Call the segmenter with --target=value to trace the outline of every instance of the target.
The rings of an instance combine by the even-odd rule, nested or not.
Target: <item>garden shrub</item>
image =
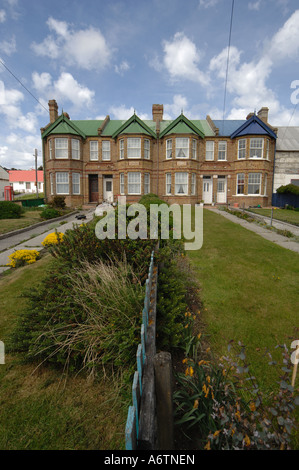
[[[65,198],[65,196],[62,196],[56,195],[48,202],[48,206],[53,207],[51,208],[63,209],[66,207]]]
[[[16,219],[20,218],[23,212],[22,206],[10,201],[0,201],[0,219]]]
[[[7,257],[10,259],[10,263],[6,265],[11,267],[16,268],[22,266],[26,264],[31,264],[35,262],[40,256],[40,254],[38,250],[34,250],[22,249],[23,250],[18,250],[13,253]]]
[[[22,315],[11,339],[10,350],[25,351],[27,359],[63,365],[71,370],[80,370],[85,367],[93,374],[103,368],[106,372],[124,368],[131,369],[135,366],[136,348],[140,339],[141,314],[144,297],[144,290],[129,265],[125,261],[112,264],[100,262],[92,264],[86,262],[71,271],[65,265],[58,264],[55,270],[44,279],[42,285],[25,294],[28,300],[28,308]]]
[[[287,185],[283,185],[278,188],[277,189],[277,193],[282,194],[290,194],[299,195],[299,187],[293,184],[289,184]]]
[[[60,232],[55,231],[55,232],[48,234],[45,238],[42,243],[43,246],[48,247],[60,243],[63,239],[64,234]]]
[[[40,215],[42,219],[48,220],[54,218],[58,217],[60,216],[60,212],[58,210],[51,208],[46,207],[43,211],[42,211]]]

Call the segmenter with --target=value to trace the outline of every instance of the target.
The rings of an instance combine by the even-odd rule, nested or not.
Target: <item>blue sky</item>
[[[232,0],[128,0],[124,1],[100,0],[54,0],[50,2],[31,0],[0,0],[0,59],[24,87],[0,63],[0,166],[28,169],[34,166],[34,149],[38,148],[39,156],[38,164],[42,164],[40,129],[48,123],[48,99],[56,99],[60,112],[67,111],[72,119],[103,119],[108,113],[111,119],[127,119],[135,112],[142,118],[151,119],[152,103],[164,104],[165,119],[177,118],[182,109],[187,118],[204,119],[208,113],[213,119],[222,119],[224,111],[226,119],[245,119],[248,113],[265,106],[269,107],[269,122],[273,125],[299,125],[299,114],[291,85],[297,79],[299,88],[299,6],[297,0],[235,0],[225,108],[224,97]]]

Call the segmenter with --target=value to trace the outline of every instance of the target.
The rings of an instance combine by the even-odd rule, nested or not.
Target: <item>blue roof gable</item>
[[[234,132],[230,136],[232,139],[238,137],[248,135],[268,135],[273,138],[276,139],[277,137],[273,130],[267,125],[257,116],[255,114],[249,119]]]
[[[243,120],[213,120],[213,121],[215,125],[219,130],[219,136],[230,136],[234,132],[242,125],[247,121]]]

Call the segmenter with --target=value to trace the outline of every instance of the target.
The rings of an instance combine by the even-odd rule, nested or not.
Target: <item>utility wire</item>
[[[231,18],[230,23],[229,37],[228,50],[227,62],[226,73],[225,85],[224,94],[223,114],[223,127],[222,131],[224,131],[224,121],[226,102],[226,94],[227,90],[228,74],[229,67],[230,51],[231,42],[232,28],[233,20],[234,4],[234,0],[232,0]]]
[[[15,79],[37,102],[40,106],[42,106],[48,113],[48,109],[33,95],[31,91],[27,89],[27,88],[16,76],[6,65],[0,58],[0,61],[1,65],[5,67],[5,68]]]

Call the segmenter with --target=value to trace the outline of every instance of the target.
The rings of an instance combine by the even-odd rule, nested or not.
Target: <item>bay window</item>
[[[171,159],[172,157],[172,139],[168,139],[166,142],[166,159]]]
[[[250,158],[263,158],[263,151],[264,139],[262,138],[251,138],[250,141]]]
[[[68,139],[66,138],[55,138],[55,158],[59,158],[66,159],[68,158]]]
[[[189,138],[176,138],[176,158],[189,158]]]
[[[80,149],[79,140],[77,139],[71,139],[72,158],[73,159],[79,160],[80,158]]]
[[[188,173],[186,172],[177,172],[179,173],[175,173],[175,194],[178,195],[187,195],[188,193]]]
[[[145,139],[144,142],[144,158],[146,159],[150,159],[150,141],[147,139]]]
[[[128,194],[133,195],[140,195],[141,193],[141,173],[139,172],[128,172]]]
[[[261,194],[261,174],[259,173],[249,173],[248,178],[248,195],[257,195]]]
[[[80,193],[80,173],[73,173],[72,176],[72,191],[73,195],[79,195]]]
[[[65,195],[69,194],[69,174],[66,172],[60,172],[56,173],[56,194],[65,194]]]
[[[149,194],[150,192],[150,175],[149,173],[145,173],[144,176],[144,194]]]
[[[244,173],[240,173],[238,174],[237,175],[237,194],[244,194],[245,186],[245,175]]]
[[[166,195],[171,195],[171,173],[167,173],[166,176]]]
[[[238,159],[245,159],[246,157],[246,139],[242,139],[238,141]]]
[[[139,138],[127,138],[127,158],[141,158],[141,139]]]

